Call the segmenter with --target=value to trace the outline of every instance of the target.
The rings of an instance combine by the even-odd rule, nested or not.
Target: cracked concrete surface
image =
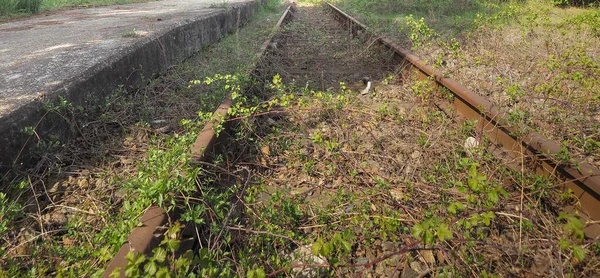
[[[140,74],[151,76],[163,71],[186,58],[207,44],[212,43],[250,17],[258,8],[257,0],[227,0],[227,8],[219,8],[224,0],[165,0],[156,2],[70,10],[38,15],[26,19],[0,24],[0,155],[0,170],[14,164],[14,157],[28,136],[22,134],[23,127],[38,125],[37,134],[62,134],[60,125],[56,123],[37,123],[42,116],[42,103],[62,96],[75,104],[85,106],[105,96],[121,84],[133,84]]]

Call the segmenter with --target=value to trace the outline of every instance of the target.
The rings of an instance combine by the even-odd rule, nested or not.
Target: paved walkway
[[[42,96],[54,87],[81,74],[89,68],[146,36],[151,36],[158,31],[185,23],[201,14],[211,10],[211,3],[218,7],[225,0],[165,0],[154,2],[94,8],[69,10],[37,16],[23,20],[0,24],[0,117],[24,104]],[[226,0],[227,3],[244,2],[244,0]]]
[[[124,84],[135,84],[141,75],[148,76],[161,72],[179,62],[207,44],[213,43],[226,33],[231,31],[250,17],[257,9],[259,0],[163,0],[154,2],[52,12],[6,23],[0,24],[0,173],[15,163],[22,163],[14,158],[24,149],[20,159],[27,154],[26,143],[31,147],[38,141],[23,133],[25,127],[36,127],[36,137],[42,140],[50,135],[58,135],[61,141],[69,139],[69,123],[45,119],[43,101],[63,96],[76,105],[84,105],[97,103],[118,86]]]

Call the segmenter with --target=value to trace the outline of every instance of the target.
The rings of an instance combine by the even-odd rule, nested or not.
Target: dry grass
[[[583,240],[566,227],[577,222],[576,218],[558,219],[559,207],[577,204],[575,199],[561,190],[559,181],[536,176],[521,168],[509,168],[520,161],[505,161],[492,155],[496,147],[480,136],[472,123],[457,123],[423,100],[424,94],[407,73],[386,81],[379,80],[374,94],[363,95],[342,86],[340,90],[319,91],[320,83],[299,88],[286,85],[276,78],[268,87],[274,95],[262,102],[281,105],[256,117],[238,117],[236,149],[226,150],[225,168],[253,167],[258,189],[264,190],[256,199],[248,198],[245,203],[247,213],[240,221],[239,245],[233,253],[258,255],[257,266],[272,274],[285,273],[290,276],[306,273],[345,277],[444,276],[473,277],[484,275],[560,277],[564,275],[592,277],[598,265],[598,240]],[[323,19],[322,12],[305,8],[297,12],[299,22],[288,25],[283,41],[302,36],[309,37],[323,33],[316,27],[306,28],[314,18]],[[305,53],[316,45],[284,45],[278,45],[270,61],[273,69],[282,72],[282,80],[296,80],[296,65],[279,58],[282,52]],[[354,69],[343,70],[343,65],[360,53],[370,56],[367,43],[338,57],[319,61],[337,69],[340,76],[352,76]],[[468,137],[478,137],[480,144],[475,149],[463,146]],[[333,40],[341,34],[335,28],[326,34]],[[309,72],[323,65],[311,64],[305,70]],[[573,253],[581,250],[586,253],[583,259]],[[560,247],[560,241],[570,242],[569,246]],[[341,44],[336,47],[341,51],[347,45]],[[335,77],[322,82],[336,82]]]
[[[600,34],[596,23],[600,13],[597,9],[557,8],[538,1],[530,1],[523,4],[508,3],[498,14],[482,17],[475,25],[475,30],[457,38],[461,48],[453,52],[438,41],[430,46],[413,50],[450,76],[509,112],[509,120],[524,131],[538,131],[565,146],[576,157],[561,157],[562,162],[572,159],[585,160],[600,167],[600,102],[598,77],[600,73]]]
[[[23,206],[8,224],[8,230],[1,234],[3,242],[0,252],[0,276],[47,276],[66,275],[87,276],[100,273],[106,264],[125,241],[130,231],[137,223],[139,216],[152,202],[140,202],[139,189],[131,186],[138,184],[137,178],[153,152],[172,148],[172,141],[187,130],[179,124],[182,119],[198,120],[198,112],[211,112],[223,98],[225,92],[206,86],[190,86],[190,81],[221,73],[232,73],[244,70],[251,62],[279,15],[282,7],[272,10],[265,10],[244,28],[222,40],[216,45],[208,47],[180,65],[154,80],[147,80],[142,87],[123,87],[106,100],[106,104],[93,112],[99,114],[96,120],[76,127],[82,135],[65,146],[56,145],[43,155],[37,166],[14,178],[13,185],[21,179],[23,188],[17,188],[10,197],[11,205]],[[68,109],[58,111],[65,118],[76,118],[78,112]]]

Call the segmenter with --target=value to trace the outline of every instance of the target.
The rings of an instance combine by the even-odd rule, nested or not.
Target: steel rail
[[[477,120],[479,130],[485,133],[493,143],[501,146],[511,156],[519,160],[526,158],[525,165],[536,173],[556,177],[563,181],[565,186],[573,191],[585,213],[582,217],[593,222],[600,220],[600,170],[592,165],[585,161],[579,161],[573,165],[567,165],[559,162],[554,158],[561,150],[560,145],[537,132],[532,132],[521,137],[516,136],[518,129],[508,124],[506,120],[508,117],[506,113],[487,99],[477,94],[450,78],[444,77],[441,71],[436,70],[408,51],[401,48],[387,38],[381,36],[348,14],[328,2],[328,7],[334,12],[337,19],[356,35],[359,30],[376,36],[378,43],[393,51],[397,57],[408,63],[418,75],[418,80],[431,80],[431,85],[440,96],[443,91],[451,92],[454,97],[450,102],[437,99],[436,104],[448,114],[457,113],[462,119]],[[587,237],[594,238],[600,236],[600,225],[592,224],[583,229]]]
[[[118,252],[109,263],[102,276],[108,278],[114,270],[119,269],[121,277],[125,277],[124,270],[128,263],[126,256],[130,251],[151,255],[152,250],[158,246],[162,239],[159,235],[163,234],[164,227],[171,218],[177,219],[177,212],[169,213],[157,206],[151,206],[143,215],[140,219],[141,225],[132,230],[125,244],[123,244]],[[205,125],[190,149],[190,154],[193,162],[207,161],[214,153],[218,151],[218,145],[224,136],[217,136],[214,129],[214,123],[211,122]],[[296,5],[293,2],[284,12],[268,37],[262,44],[260,49],[256,55],[255,62],[246,73],[251,76],[256,75],[259,67],[259,63],[264,55],[271,47],[271,43],[273,38],[281,26],[291,18]],[[227,112],[232,104],[231,96],[227,96],[213,113],[213,119],[221,119],[227,116]]]

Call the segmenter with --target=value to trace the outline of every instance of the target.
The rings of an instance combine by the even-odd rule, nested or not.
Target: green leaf
[[[582,261],[585,257],[586,250],[583,248],[579,246],[575,245],[573,245],[573,253],[574,257],[581,261]]]
[[[487,226],[489,226],[491,224],[491,220],[495,218],[495,214],[493,212],[489,211],[488,212],[482,213],[482,222]]]
[[[438,228],[437,229],[437,234],[438,238],[442,243],[445,239],[449,239],[453,237],[453,235],[449,228],[446,224],[439,224]]]
[[[450,205],[447,210],[448,210],[448,212],[455,215],[457,212],[462,211],[465,209],[464,205],[462,203],[458,202],[455,202],[451,204]]]
[[[434,239],[435,235],[431,230],[426,230],[424,234],[423,240],[425,244],[432,244],[434,243]]]
[[[111,272],[110,277],[113,278],[120,278],[121,275],[121,271],[122,267],[117,267]]]
[[[415,238],[420,239],[420,238],[424,231],[424,228],[422,224],[420,223],[415,225],[414,225],[412,230],[412,234]]]
[[[129,262],[130,262],[134,261],[135,257],[135,253],[134,251],[130,251],[126,254],[125,259]]]
[[[170,278],[171,276],[171,274],[169,272],[167,267],[163,267],[159,268],[156,274],[156,277],[159,278]]]
[[[332,258],[328,260],[330,261],[329,262],[332,266],[337,267],[339,266],[340,262],[340,260],[336,258]]]
[[[323,242],[322,238],[319,238],[313,243],[312,248],[312,254],[316,256],[320,254],[320,251],[322,247],[323,243]]]
[[[192,262],[189,258],[183,257],[179,257],[175,262],[175,267],[179,273],[187,273],[192,263]]]
[[[265,278],[266,276],[266,274],[263,268],[257,268],[255,274],[256,274],[256,278]]]
[[[488,200],[490,203],[495,204],[499,201],[499,196],[496,190],[488,190],[487,194]]]
[[[161,243],[162,246],[166,245],[169,250],[173,252],[174,252],[179,249],[180,242],[178,239],[174,238],[169,238],[165,237],[165,238]]]
[[[140,275],[139,271],[139,267],[130,263],[125,267],[124,273],[125,272],[126,277],[139,277]]]
[[[333,248],[331,243],[324,243],[320,251],[321,255],[328,257],[330,255]]]
[[[451,204],[447,209],[449,213],[455,215],[457,212],[456,206],[453,204]]]
[[[563,238],[559,242],[559,247],[563,250],[567,250],[571,245],[571,243],[567,240]]]
[[[342,241],[342,245],[345,251],[348,252],[352,250],[350,242],[346,241]]]
[[[153,261],[149,261],[151,262],[146,263],[144,267],[144,269],[145,273],[150,275],[153,276],[157,271],[157,267],[155,262]]]
[[[153,252],[154,252],[154,256],[153,256],[155,260],[161,263],[162,263],[165,261],[167,253],[165,249],[158,247],[160,248],[155,248]]]

